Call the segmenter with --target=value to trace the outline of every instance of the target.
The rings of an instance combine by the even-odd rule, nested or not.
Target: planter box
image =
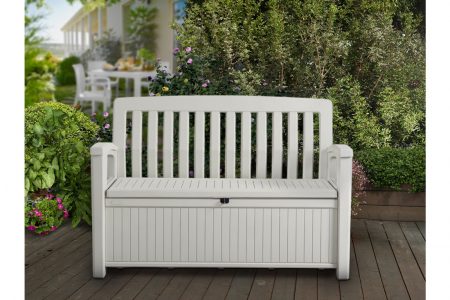
[[[400,221],[425,221],[425,192],[413,193],[406,190],[396,191],[382,190],[384,191],[368,190],[364,199],[365,203],[361,203],[360,206],[361,210],[357,216],[353,216],[353,218],[359,218],[379,220]]]

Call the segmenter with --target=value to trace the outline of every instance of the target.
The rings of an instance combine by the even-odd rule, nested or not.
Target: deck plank
[[[145,299],[149,300],[152,299],[156,299],[162,292],[176,274],[176,271],[173,269],[162,269],[157,275],[153,277],[134,299]]]
[[[189,268],[190,269],[178,269],[176,274],[157,299],[166,300],[179,299],[184,292],[191,281],[192,281],[198,270]]]
[[[318,297],[318,273],[316,269],[298,269],[297,272],[296,282],[295,299],[298,300],[316,300]]]
[[[353,241],[350,248],[350,279],[345,281],[339,281],[341,298],[343,300],[356,300],[363,299],[363,293],[362,293],[360,277],[357,263],[354,251]]]
[[[423,237],[418,228],[414,222],[401,222],[400,225],[417,262],[424,278],[426,278],[426,262],[425,245],[425,241]]]
[[[265,269],[261,269],[257,271],[249,296],[248,300],[258,300],[271,299],[272,292],[275,280],[276,275],[276,271],[272,270]]]
[[[217,271],[217,272],[205,294],[203,299],[208,300],[212,300],[225,299],[236,271],[235,269],[221,269]]]
[[[134,277],[138,270],[135,268],[127,268],[123,269],[119,269],[112,277],[103,287],[103,288],[98,291],[92,297],[92,299],[100,300],[107,299],[111,299],[115,294],[119,292],[122,287],[124,286]]]
[[[411,299],[425,299],[425,280],[416,261],[407,241],[400,227],[399,223],[395,222],[385,222],[384,227],[396,259],[399,268]]]
[[[129,299],[133,299],[145,286],[158,272],[158,269],[150,268],[143,268],[138,271],[129,282],[125,284],[122,288],[112,299],[117,300],[121,299],[124,300]]]
[[[284,299],[294,299],[295,294],[296,280],[296,269],[281,269],[277,271],[277,272],[275,281],[272,294],[272,299],[276,300],[277,299],[283,300]]]
[[[367,221],[366,223],[375,254],[385,291],[388,299],[409,299],[409,296],[401,274],[396,262],[395,258],[383,227],[383,223],[378,221]]]
[[[117,269],[110,269],[112,270],[107,270],[107,274],[106,274],[105,278],[101,279],[91,277],[90,279],[68,298],[68,299],[75,300],[83,300],[88,299],[98,291],[102,289],[112,278],[119,270]]]
[[[216,272],[216,269],[200,269],[188,286],[180,298],[186,300],[191,300],[202,299],[212,280]]]
[[[247,299],[254,280],[255,274],[255,269],[239,269],[236,273],[231,283],[231,285],[226,298],[232,300]]]
[[[426,227],[425,222],[416,222],[416,224],[420,231],[424,239],[425,241],[426,239]]]
[[[361,283],[364,299],[386,299],[386,295],[383,286],[375,257],[366,227],[365,221],[360,219],[356,220],[352,220],[352,237],[355,250],[355,254],[359,269]]]
[[[324,270],[318,270],[318,300],[339,300],[340,298],[339,282],[336,278],[336,274],[335,270],[331,269]]]

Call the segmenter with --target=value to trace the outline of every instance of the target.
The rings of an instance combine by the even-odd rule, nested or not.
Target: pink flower
[[[106,110],[103,114],[103,115],[105,118],[109,116],[109,114]]]
[[[193,61],[192,58],[189,58],[187,61],[188,64],[192,64]]]
[[[110,128],[110,124],[108,123],[107,122],[104,126],[105,129],[109,129]]]
[[[45,195],[47,196],[46,197],[49,199],[53,199],[55,196],[53,194],[49,193]]]
[[[27,226],[27,230],[32,231],[33,231],[37,228],[35,226],[31,225],[29,226]]]
[[[209,85],[205,82],[205,83],[202,84],[202,87],[205,88]]]
[[[175,49],[174,47],[173,53],[176,54],[181,50],[177,47]]]
[[[96,115],[95,111],[94,113],[91,114],[91,116],[95,117]]]
[[[40,211],[36,210],[33,212],[35,212],[35,216],[40,217],[42,216],[42,213]]]
[[[56,198],[57,203],[62,203],[62,199],[60,198]]]
[[[185,50],[186,53],[190,53],[192,50],[192,48],[190,47],[186,47]]]
[[[69,216],[69,214],[67,210],[64,210],[64,217],[63,215],[64,219],[67,219]]]
[[[56,226],[51,226],[50,231],[54,231],[58,228]]]
[[[59,210],[63,210],[64,208],[65,207],[61,204],[58,204],[58,208]]]

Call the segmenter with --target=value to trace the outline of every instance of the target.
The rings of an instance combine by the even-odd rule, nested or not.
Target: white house
[[[123,45],[127,38],[127,19],[130,9],[139,4],[143,4],[138,0],[121,0],[120,3],[109,6],[89,10],[82,8],[71,17],[61,29],[64,33],[64,42],[66,55],[74,54],[79,55],[89,48],[93,43],[94,39],[105,31],[111,29],[117,37],[121,40]],[[174,32],[171,28],[171,24],[175,21],[176,11],[183,9],[185,1],[175,0],[153,0],[150,5],[158,9],[158,13],[155,21],[157,25],[156,34],[156,55],[164,61],[169,61],[173,66],[173,59],[172,50],[175,44],[175,36]]]

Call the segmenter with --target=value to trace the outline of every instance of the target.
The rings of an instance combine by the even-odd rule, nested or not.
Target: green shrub
[[[57,71],[55,75],[57,81],[59,85],[71,85],[75,84],[75,75],[72,65],[80,63],[80,59],[76,56],[69,56],[60,62]]]
[[[355,157],[363,166],[370,180],[376,188],[389,188],[398,189],[403,185],[410,185],[413,192],[425,191],[425,147],[414,147],[412,148],[393,148],[371,149],[356,152]]]
[[[99,129],[95,123],[91,122],[88,116],[70,106],[56,102],[42,102],[29,107],[25,111],[25,194],[45,189],[51,189],[64,196],[64,202],[71,213],[75,226],[82,219],[90,224],[90,185],[89,166],[90,159],[89,148],[96,140],[97,133]]]
[[[102,36],[94,42],[94,45],[84,52],[80,57],[81,62],[87,70],[87,62],[91,60],[103,60],[108,63],[115,64],[122,56],[122,51],[121,53],[122,45],[120,39],[114,34],[112,30],[107,31],[103,32]]]

